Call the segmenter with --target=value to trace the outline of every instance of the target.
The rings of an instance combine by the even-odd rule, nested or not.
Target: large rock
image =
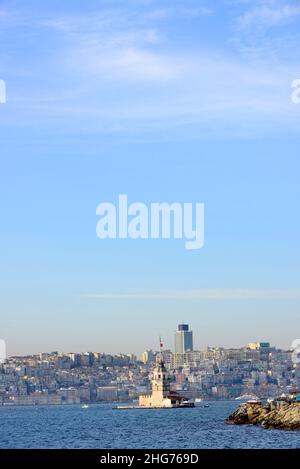
[[[300,430],[300,403],[292,402],[275,402],[272,406],[269,404],[264,405],[260,404],[248,405],[250,404],[241,404],[229,417],[227,421],[234,424],[240,425],[244,424],[261,425],[266,428],[282,429],[287,430]]]

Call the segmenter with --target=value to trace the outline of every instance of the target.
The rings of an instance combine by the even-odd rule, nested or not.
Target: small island
[[[153,372],[152,387],[152,394],[142,395],[139,398],[139,406],[117,406],[117,409],[160,409],[183,408],[194,408],[195,406],[193,401],[189,400],[175,392],[170,390],[170,379],[165,367],[162,354],[160,353],[157,358]]]
[[[270,429],[277,429],[293,431],[294,430],[300,430],[300,393],[297,392],[287,396],[283,395],[274,399],[269,399],[265,404],[258,400],[253,400],[240,404],[238,408],[228,417],[227,422],[238,425],[260,425],[265,428]]]

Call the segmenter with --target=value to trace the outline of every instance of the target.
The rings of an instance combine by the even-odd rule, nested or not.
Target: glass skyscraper
[[[175,353],[182,354],[193,350],[193,332],[189,330],[189,325],[187,324],[183,324],[183,323],[178,325],[178,329],[175,333]]]

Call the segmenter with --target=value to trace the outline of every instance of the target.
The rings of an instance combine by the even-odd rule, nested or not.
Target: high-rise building
[[[183,354],[189,351],[193,351],[193,332],[189,330],[189,325],[187,324],[183,324],[183,323],[178,325],[178,329],[175,333],[175,353],[178,354]]]
[[[145,350],[142,354],[142,362],[145,364],[149,364],[154,362],[154,354],[152,350]]]

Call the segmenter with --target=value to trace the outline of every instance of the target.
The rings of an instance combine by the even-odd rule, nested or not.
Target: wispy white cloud
[[[129,11],[116,8],[111,10],[105,10],[95,13],[94,17],[75,17],[41,20],[39,26],[53,29],[69,39],[68,46],[64,48],[64,63],[80,75],[92,77],[96,75],[101,79],[109,77],[119,80],[133,79],[135,81],[144,80],[148,81],[168,79],[176,75],[176,69],[167,53],[161,53],[154,48],[159,46],[165,39],[162,33],[157,30],[155,18],[151,18],[150,14],[133,11]],[[171,9],[166,9],[165,14],[171,14]]]
[[[300,289],[224,289],[210,289],[188,290],[168,290],[148,291],[122,292],[109,293],[105,292],[101,293],[81,295],[85,299],[106,300],[160,300],[193,301],[209,300],[210,301],[244,300],[300,300]]]
[[[38,60],[23,60],[24,54],[19,54],[15,75],[30,73],[30,83],[24,95],[24,82],[19,93],[17,86],[6,110],[6,123],[18,121],[22,125],[53,125],[64,125],[71,120],[74,128],[86,129],[90,132],[159,132],[165,135],[180,128],[184,137],[190,132],[189,136],[231,135],[238,136],[290,131],[298,133],[300,122],[295,115],[298,110],[290,101],[290,82],[298,75],[296,67],[280,63],[245,59],[237,47],[234,56],[223,47],[208,50],[205,45],[184,43],[177,47],[169,35],[169,21],[161,22],[162,16],[172,18],[181,15],[195,15],[198,27],[210,12],[197,8],[178,6],[161,10],[152,8],[140,10],[115,8],[101,11],[89,16],[58,16],[29,18],[25,16],[11,17],[11,22],[28,22],[29,34],[34,30],[47,40],[42,55],[39,50]],[[245,14],[253,8],[247,2]],[[11,64],[11,59],[7,56],[6,64]]]
[[[183,17],[181,16],[194,17],[209,16],[213,14],[213,10],[210,8],[202,6],[194,7],[175,6],[171,7],[167,7],[154,9],[146,13],[145,17],[151,20],[156,20],[167,19],[178,16]]]
[[[252,28],[265,27],[270,27],[279,25],[287,23],[295,18],[300,16],[300,5],[296,4],[276,2],[262,2],[257,6],[251,8],[238,17],[237,22],[238,28],[241,30]]]
[[[130,31],[130,33],[153,29],[153,27],[160,27],[161,22],[173,20],[205,17],[213,15],[213,9],[203,6],[192,7],[175,5],[164,7],[156,7],[149,4],[147,8],[125,8],[116,7],[108,9],[104,8],[94,12],[93,15],[82,15],[80,16],[72,15],[56,17],[37,18],[34,24],[54,30],[58,32],[73,34],[84,32],[90,34],[104,35],[113,33],[117,31],[121,32]]]
[[[94,63],[96,72],[103,74],[107,72],[110,74],[118,75],[119,79],[144,80],[166,80],[175,77],[178,71],[168,58],[162,55],[144,50],[135,48],[126,48],[115,52],[115,54],[109,57],[102,57],[102,61],[100,56],[98,61]]]
[[[87,79],[96,77],[100,80],[108,78],[118,82],[122,82],[122,80],[143,81],[149,82],[159,80],[166,80],[176,77],[180,71],[180,63],[167,54],[149,48],[149,44],[153,44],[157,38],[153,31],[146,31],[135,35],[119,34],[109,38],[104,43],[103,40],[91,39],[83,40],[76,46],[68,50],[65,57],[65,62],[72,71],[81,76],[87,77]]]
[[[254,69],[260,66],[264,65],[275,75],[276,73],[275,68],[284,70],[287,81],[294,71],[299,65],[299,60],[295,45],[300,39],[300,31],[297,26],[300,16],[300,4],[298,0],[231,0],[235,7],[233,10],[232,33],[231,43],[236,50],[237,55],[246,62],[252,65]],[[275,92],[273,100],[277,100]]]

